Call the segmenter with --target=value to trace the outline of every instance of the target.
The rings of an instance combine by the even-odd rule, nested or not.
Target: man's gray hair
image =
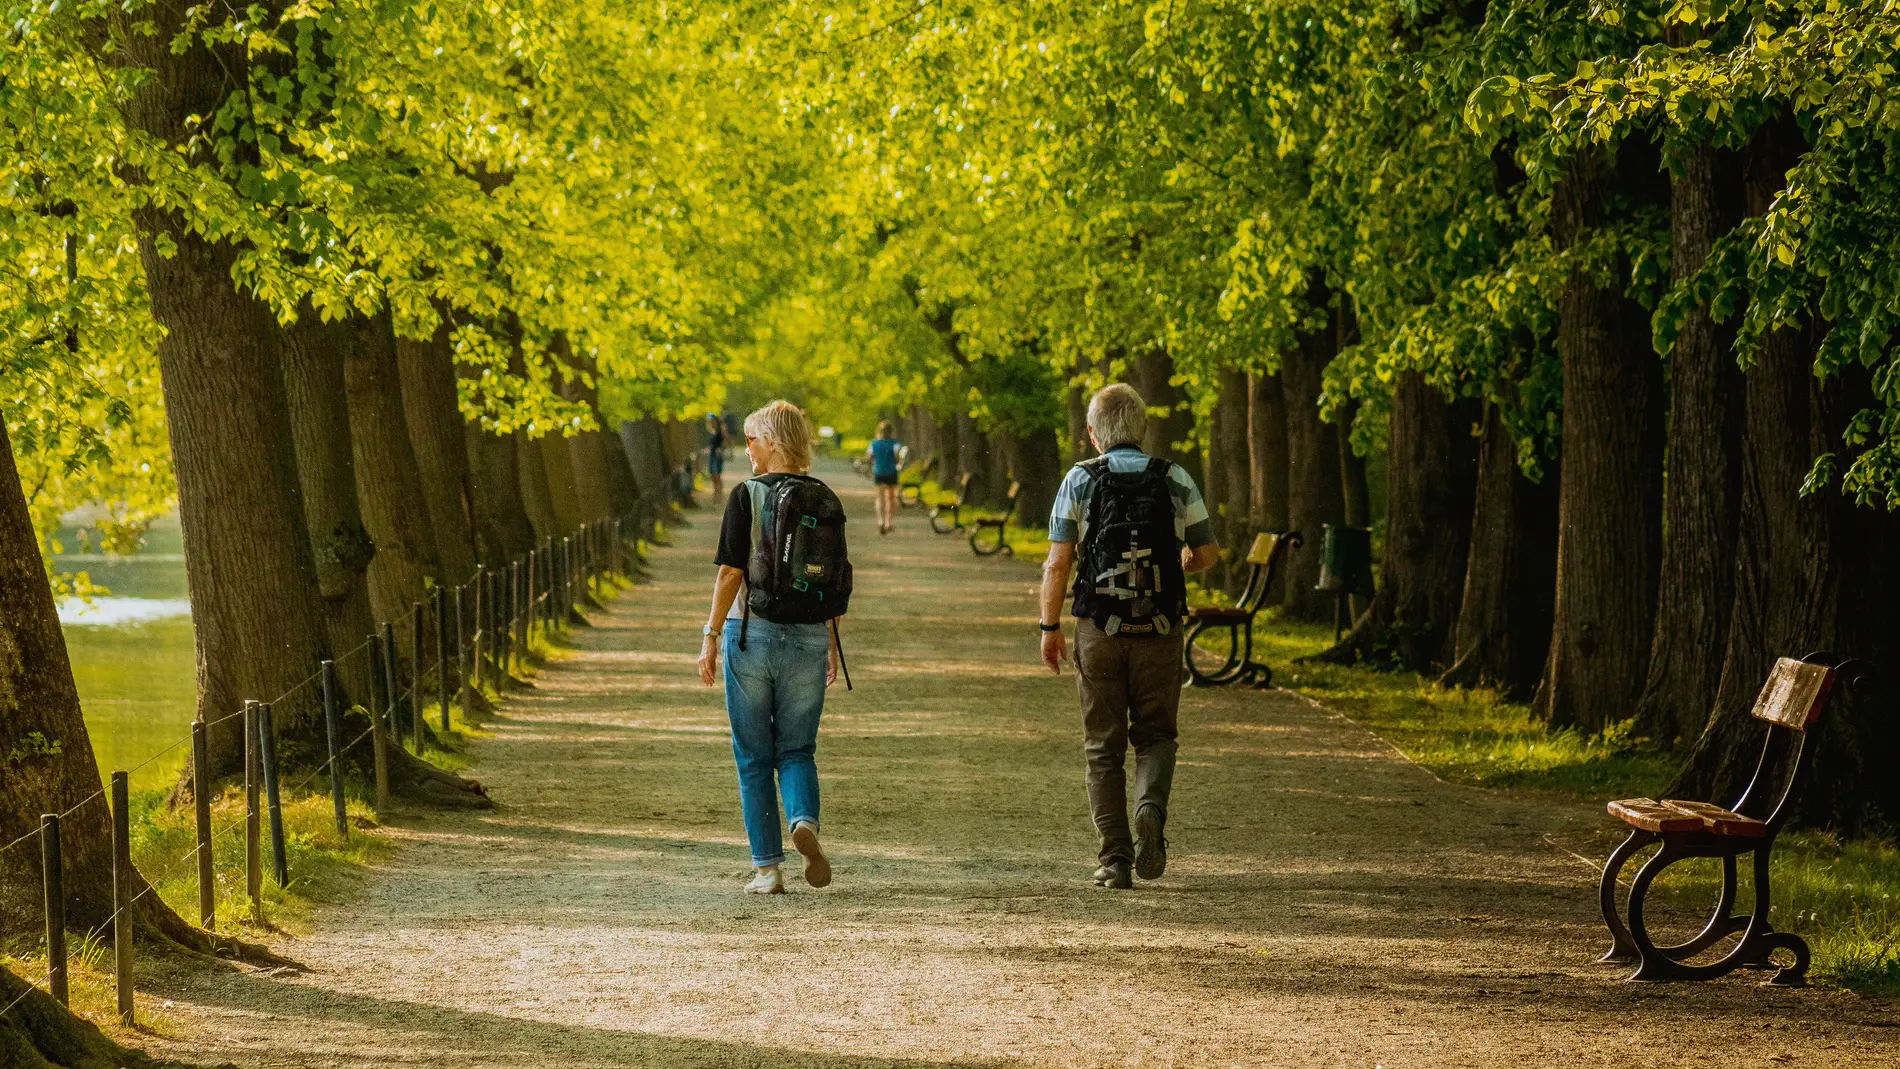
[[[1132,386],[1121,383],[1109,385],[1098,391],[1092,397],[1087,410],[1087,423],[1102,451],[1123,444],[1140,445],[1148,427],[1145,401]]]

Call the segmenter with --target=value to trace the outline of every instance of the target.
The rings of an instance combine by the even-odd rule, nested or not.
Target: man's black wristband
[[[1039,627],[1041,631],[1047,633],[1061,631],[1061,623],[1051,624],[1044,624],[1039,622]]]

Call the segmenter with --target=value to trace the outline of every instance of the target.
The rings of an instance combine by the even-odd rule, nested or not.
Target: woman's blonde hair
[[[894,428],[891,420],[883,420],[878,423],[876,430],[876,436],[879,438],[889,438],[894,437]]]
[[[766,441],[774,447],[782,464],[796,471],[808,471],[811,461],[812,431],[805,412],[786,400],[774,400],[747,416],[744,425],[745,436]]]

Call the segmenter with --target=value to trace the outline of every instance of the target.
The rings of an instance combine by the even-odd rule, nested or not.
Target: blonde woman
[[[899,475],[901,464],[901,448],[895,437],[893,425],[889,420],[883,420],[877,426],[876,435],[867,448],[866,455],[871,461],[875,490],[875,512],[879,535],[891,533],[898,509]]]
[[[789,822],[793,844],[803,858],[805,883],[816,889],[830,884],[832,868],[819,843],[819,791],[814,752],[827,688],[837,677],[840,661],[835,618],[849,602],[849,564],[843,561],[842,510],[829,488],[809,475],[812,432],[803,411],[783,400],[765,405],[745,420],[746,453],[755,475],[734,488],[726,505],[715,561],[718,569],[698,663],[700,681],[713,686],[724,654],[724,685],[744,821],[754,869],[747,893],[784,893],[782,827]],[[800,537],[800,551],[835,535],[835,544],[795,561],[801,580],[821,576],[787,595],[773,572],[779,553],[755,553],[756,545],[778,546],[777,527],[789,509],[798,509],[811,538]],[[831,594],[831,608],[817,609],[803,601],[809,592]],[[786,820],[781,823],[779,802],[782,793]],[[842,592],[836,575],[842,569]]]

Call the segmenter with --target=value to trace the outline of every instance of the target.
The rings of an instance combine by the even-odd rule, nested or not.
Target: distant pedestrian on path
[[[1087,790],[1101,844],[1094,884],[1121,889],[1132,887],[1131,870],[1146,881],[1161,877],[1166,865],[1165,827],[1177,749],[1177,719],[1183,671],[1182,629],[1186,613],[1184,574],[1206,570],[1220,558],[1206,506],[1190,474],[1181,466],[1144,454],[1138,446],[1146,431],[1146,403],[1132,387],[1115,383],[1095,393],[1087,410],[1088,437],[1101,455],[1073,466],[1059,488],[1049,522],[1050,550],[1040,591],[1041,660],[1057,674],[1067,649],[1060,621],[1063,597],[1079,557],[1081,572],[1074,581],[1075,657],[1083,719]],[[1130,742],[1135,747],[1135,818],[1131,836],[1124,764]]]
[[[723,422],[717,414],[710,413],[706,416],[707,452],[707,471],[715,499],[724,492],[722,479],[727,445],[727,439]]]
[[[836,621],[848,608],[852,574],[845,554],[843,510],[831,488],[809,475],[812,439],[805,413],[787,401],[772,401],[745,420],[746,451],[755,475],[735,488],[727,501],[715,559],[718,569],[698,663],[702,683],[714,685],[723,646],[725,695],[738,774],[742,813],[755,871],[747,893],[783,894],[780,794],[809,887],[822,888],[831,882],[831,867],[819,844],[819,790],[814,751],[826,692],[842,665]]]
[[[899,473],[901,466],[901,445],[897,442],[892,422],[885,420],[878,424],[875,437],[870,443],[866,452],[871,461],[875,492],[875,511],[879,535],[885,535],[891,532],[898,509]]]

